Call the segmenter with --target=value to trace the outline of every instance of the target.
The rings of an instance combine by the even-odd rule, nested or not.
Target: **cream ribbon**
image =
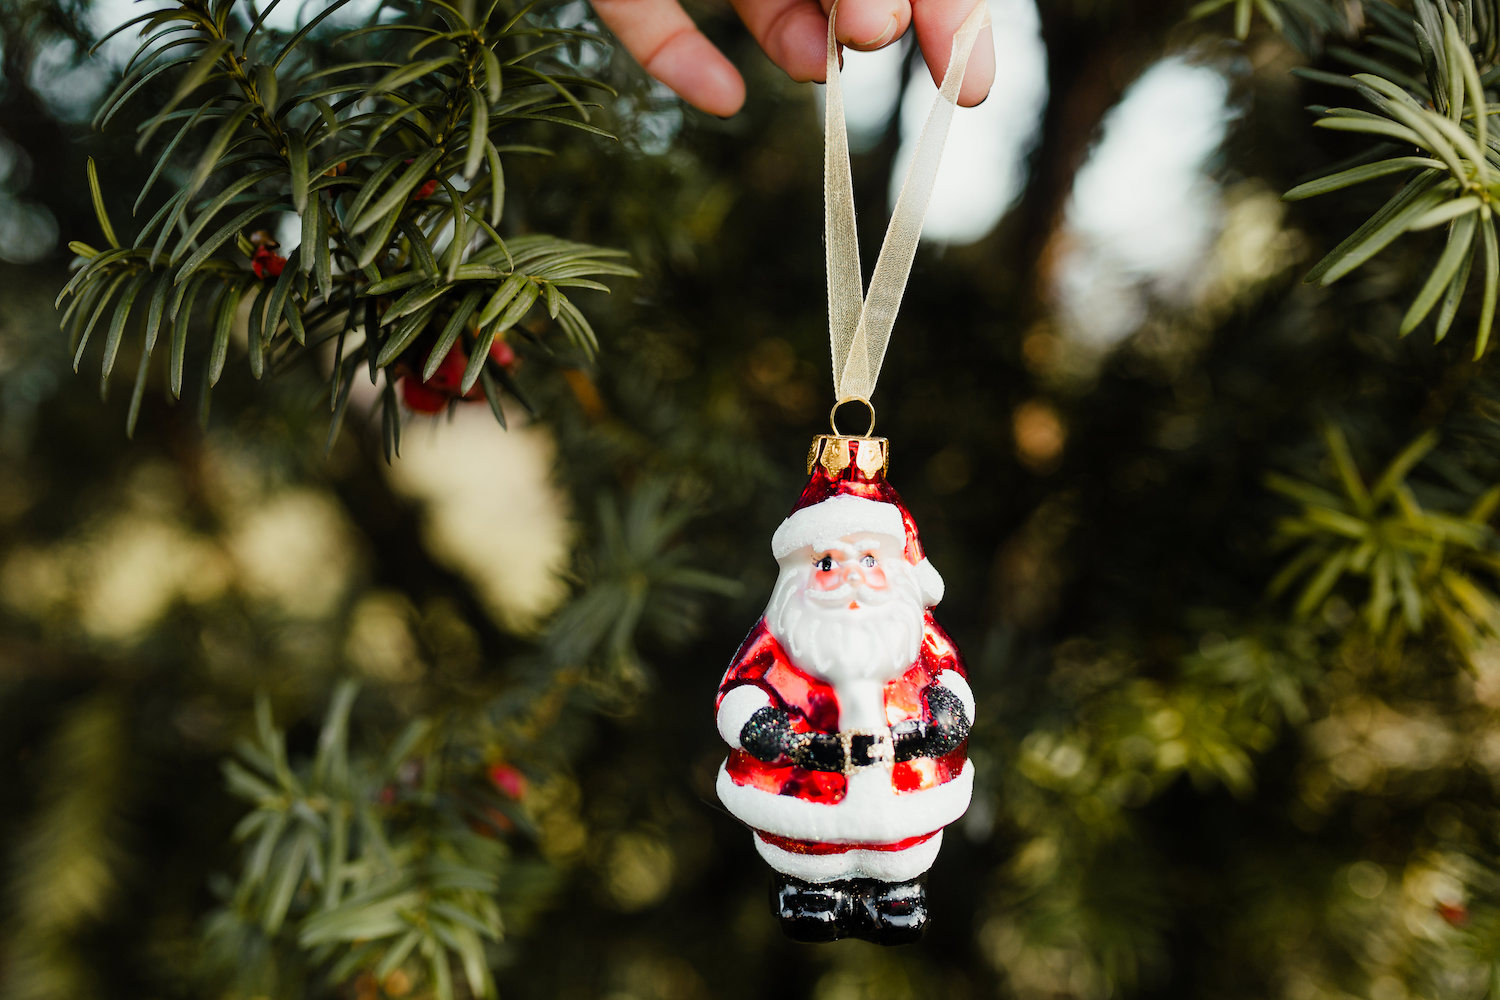
[[[976,37],[990,22],[986,0],[979,0],[956,33],[940,90],[924,126],[900,192],[873,273],[868,293],[863,292],[857,239],[850,163],[834,23],[838,4],[836,0],[829,12],[825,130],[825,246],[834,387],[837,402],[860,400],[869,406],[913,261],[959,91]]]

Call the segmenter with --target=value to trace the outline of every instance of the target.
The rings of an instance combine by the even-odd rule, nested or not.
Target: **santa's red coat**
[[[973,783],[964,743],[949,754],[857,769],[852,775],[808,770],[787,762],[766,764],[739,747],[732,749],[718,779],[718,793],[729,811],[756,830],[776,838],[813,843],[890,844],[926,837],[961,816],[968,803]],[[716,709],[734,689],[753,684],[766,695],[771,705],[787,711],[794,732],[840,733],[839,702],[835,686],[794,666],[762,618],[744,641],[720,684]],[[923,640],[916,661],[901,677],[884,685],[885,720],[892,726],[911,719],[930,721],[921,693],[947,671],[964,678],[964,667],[955,645],[927,612]]]

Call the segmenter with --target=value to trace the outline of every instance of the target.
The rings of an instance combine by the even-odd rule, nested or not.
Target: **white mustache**
[[[830,606],[854,600],[863,605],[881,605],[891,598],[889,590],[875,590],[863,584],[855,586],[845,582],[832,590],[808,591],[808,597],[817,604]]]

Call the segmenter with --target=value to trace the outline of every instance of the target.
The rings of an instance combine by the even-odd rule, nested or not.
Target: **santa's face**
[[[882,604],[888,597],[891,589],[889,576],[881,558],[882,541],[878,536],[863,534],[850,536],[813,553],[813,570],[807,586],[808,597],[820,605],[836,607],[847,601],[849,610],[859,610],[861,597],[866,606]]]
[[[924,611],[919,587],[911,566],[904,560],[902,540],[868,533],[857,533],[794,552],[781,560],[781,572],[766,613],[768,626],[797,667],[830,681],[895,679],[911,667],[920,648]]]

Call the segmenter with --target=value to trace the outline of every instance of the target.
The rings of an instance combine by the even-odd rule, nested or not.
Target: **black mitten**
[[[923,693],[931,720],[928,724],[926,754],[934,757],[943,756],[958,748],[968,737],[971,723],[958,696],[951,690],[941,685],[933,684],[927,687]]]
[[[938,757],[952,752],[967,738],[971,724],[957,695],[943,685],[931,684],[922,692],[930,721],[908,720],[892,727],[896,761],[901,762],[920,757]]]
[[[757,759],[770,764],[784,757],[789,759],[798,766],[811,770],[830,772],[842,772],[844,764],[843,748],[836,736],[819,732],[797,733],[792,730],[788,713],[783,709],[767,706],[754,713],[741,730],[740,742],[744,749]]]
[[[773,762],[789,752],[794,741],[788,714],[785,710],[766,705],[756,711],[744,725],[740,734],[740,742],[743,748],[755,758],[767,763]]]

